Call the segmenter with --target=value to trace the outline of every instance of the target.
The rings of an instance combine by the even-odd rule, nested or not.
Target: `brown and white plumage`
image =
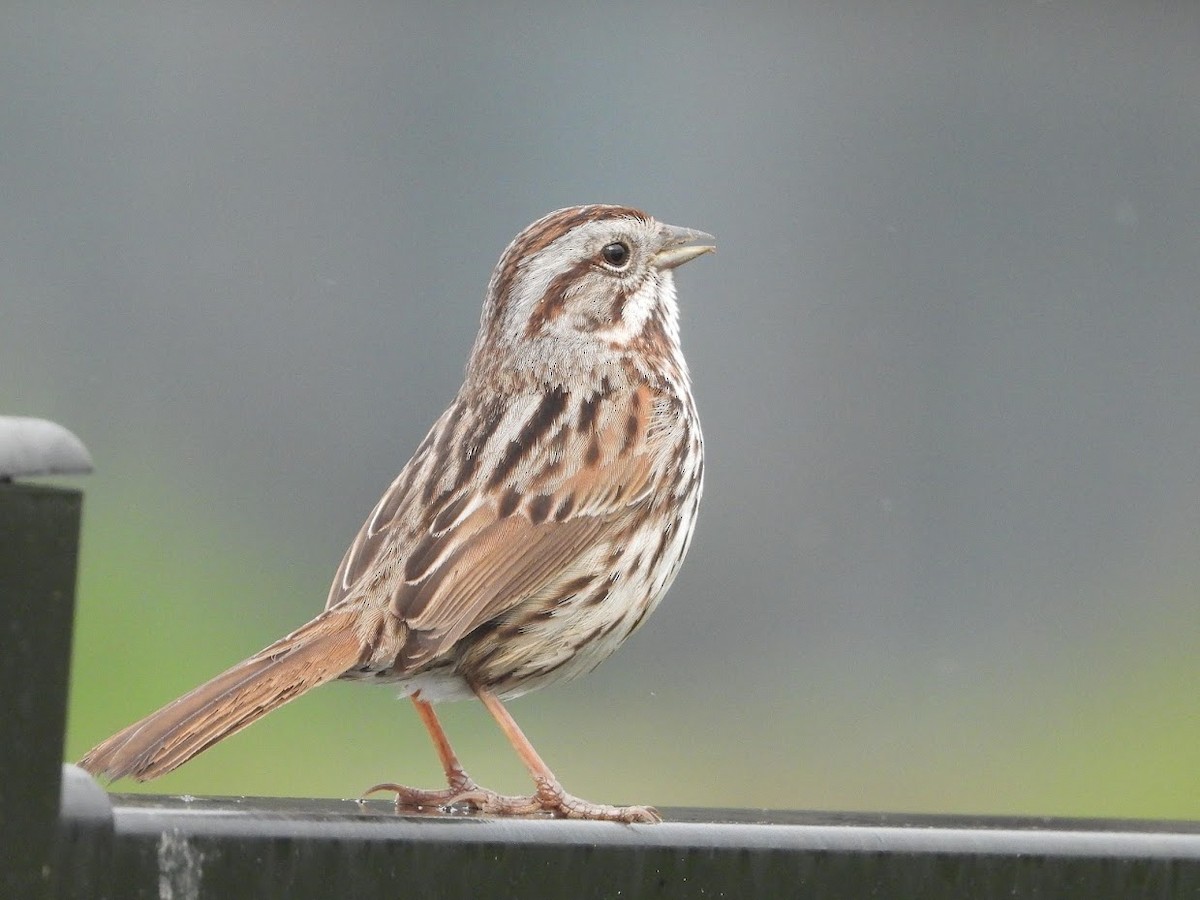
[[[275,644],[98,746],[80,761],[87,770],[112,777],[155,778],[309,688],[336,678],[395,683],[413,699],[436,744],[452,788],[429,793],[391,785],[399,803],[466,802],[495,813],[544,811],[580,817],[654,821],[648,807],[606,807],[573,798],[561,788],[498,701],[586,672],[608,657],[651,612],[674,579],[690,541],[702,488],[702,438],[680,343],[672,269],[712,248],[691,243],[708,235],[664,225],[636,210],[613,205],[560,209],[529,226],[509,246],[495,268],[463,387],[365,521],[337,570],[324,613]],[[428,703],[477,695],[498,720],[529,767],[539,789],[531,798],[506,798],[478,788],[461,769]]]

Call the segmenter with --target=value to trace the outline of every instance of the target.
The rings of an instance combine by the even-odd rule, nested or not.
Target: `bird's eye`
[[[620,242],[613,242],[603,247],[601,255],[605,262],[609,265],[616,268],[623,268],[629,260],[630,256],[630,250],[627,244]]]

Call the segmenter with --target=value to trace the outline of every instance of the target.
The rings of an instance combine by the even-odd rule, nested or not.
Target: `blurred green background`
[[[1200,661],[1200,296],[1200,6],[1182,3],[879,3],[708,4],[204,5],[23,6],[9,11],[0,41],[0,411],[60,420],[86,440],[98,467],[88,478],[67,756],[75,759],[95,742],[286,632],[318,610],[346,542],[457,387],[491,266],[514,232],[545,211],[575,202],[622,202],[718,235],[719,253],[679,273],[685,339],[708,444],[707,496],[689,562],[661,609],[620,654],[587,679],[516,700],[512,711],[570,790],[596,800],[681,805],[1176,817],[1200,816]],[[164,792],[352,796],[378,780],[437,786],[441,773],[416,716],[385,689],[333,684],[297,701],[147,789]],[[479,781],[513,792],[527,787],[519,765],[481,708],[457,703],[444,709],[457,750]]]

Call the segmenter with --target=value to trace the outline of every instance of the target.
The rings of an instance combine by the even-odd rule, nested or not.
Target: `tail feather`
[[[89,772],[115,780],[129,775],[142,782],[167,774],[217,742],[233,734],[310,689],[340,676],[359,662],[365,648],[345,610],[329,610],[286,637],[97,745],[80,760],[79,765]]]

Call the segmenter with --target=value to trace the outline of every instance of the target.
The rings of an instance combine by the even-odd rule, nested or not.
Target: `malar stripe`
[[[636,292],[632,292],[621,287],[616,293],[612,304],[610,308],[610,320],[614,323],[619,323],[623,319],[626,305],[629,300]]]

